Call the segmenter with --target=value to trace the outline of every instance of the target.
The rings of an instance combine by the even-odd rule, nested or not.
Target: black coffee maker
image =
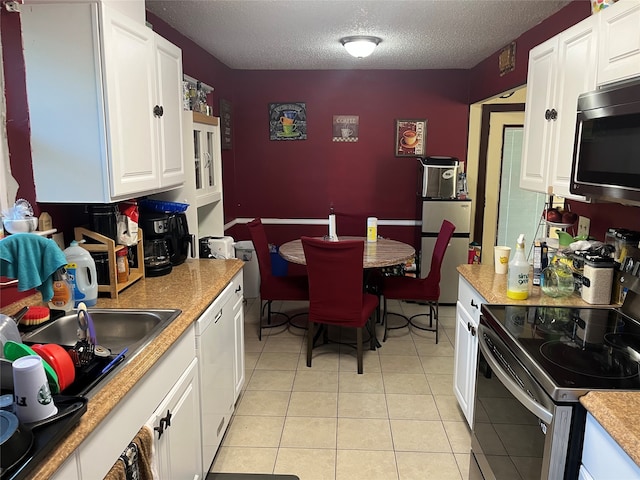
[[[160,276],[170,273],[173,266],[182,264],[186,259],[191,248],[191,255],[194,256],[194,236],[189,234],[186,216],[184,213],[160,213],[143,211],[140,215],[140,226],[144,234],[145,271],[147,276]]]

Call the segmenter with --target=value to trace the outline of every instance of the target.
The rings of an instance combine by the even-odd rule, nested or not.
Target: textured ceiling
[[[339,69],[428,69],[471,68],[540,22],[568,4],[569,0],[266,0],[146,0],[147,9],[205,49],[229,67],[239,69],[297,70]],[[356,59],[349,56],[339,42],[340,38],[351,35],[373,35],[382,38],[382,42],[371,56],[365,59]]]

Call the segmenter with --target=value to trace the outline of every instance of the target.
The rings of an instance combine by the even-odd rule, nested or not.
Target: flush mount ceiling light
[[[357,58],[363,58],[372,54],[376,46],[382,41],[379,37],[371,36],[351,36],[340,39],[340,43],[344,46],[348,53]]]

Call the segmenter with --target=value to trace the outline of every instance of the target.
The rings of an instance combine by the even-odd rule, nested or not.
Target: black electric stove
[[[481,323],[492,329],[509,347],[516,357],[555,402],[577,402],[579,397],[593,390],[640,390],[640,323],[614,308],[581,308],[532,306],[483,305]]]

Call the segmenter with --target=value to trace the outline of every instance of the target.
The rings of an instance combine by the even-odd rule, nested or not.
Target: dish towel
[[[110,470],[103,480],[155,480],[160,479],[154,466],[153,459],[154,452],[153,431],[150,426],[144,425]]]
[[[50,301],[53,295],[53,274],[60,268],[67,264],[66,258],[63,252],[53,240],[36,234],[27,233],[9,235],[0,241],[0,275],[14,279],[18,279],[18,291],[25,291],[36,287],[41,292],[44,303]]]

